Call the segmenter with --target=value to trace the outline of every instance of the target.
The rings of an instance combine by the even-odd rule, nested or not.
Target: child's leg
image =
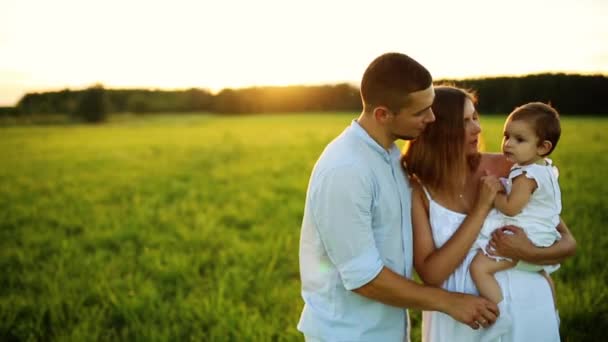
[[[543,275],[548,282],[551,289],[555,307],[557,310],[557,305],[556,294],[555,285],[550,276],[546,271],[543,270],[539,272],[542,276]]]
[[[470,269],[472,278],[482,296],[496,303],[502,302],[502,293],[499,285],[494,276],[495,273],[499,271],[508,269],[514,266],[514,262],[505,260],[497,261],[487,256],[480,250],[471,263],[471,269]]]
[[[485,255],[483,251],[479,251],[471,264],[471,275],[481,295],[486,298],[498,304],[500,315],[494,324],[487,328],[480,337],[480,342],[487,342],[494,341],[509,331],[512,326],[512,320],[506,303],[503,299],[502,292],[500,287],[494,276],[496,272],[510,268],[514,266],[515,262],[505,260],[497,261]]]

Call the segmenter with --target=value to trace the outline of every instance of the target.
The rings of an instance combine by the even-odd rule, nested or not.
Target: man
[[[404,54],[388,53],[378,57],[367,68],[363,76],[360,89],[363,106],[362,114],[339,136],[328,145],[314,167],[308,188],[300,241],[300,268],[302,284],[302,294],[305,304],[298,327],[304,334],[307,341],[402,341],[409,336],[407,308],[441,311],[474,328],[491,324],[496,318],[498,311],[495,304],[479,297],[447,292],[439,288],[427,287],[411,281],[412,265],[411,188],[400,164],[400,152],[394,142],[398,139],[414,139],[435,119],[431,107],[434,97],[431,75],[422,65]]]

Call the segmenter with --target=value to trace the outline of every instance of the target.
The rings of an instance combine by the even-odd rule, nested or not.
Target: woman
[[[482,195],[480,184],[496,177],[505,177],[512,164],[500,154],[479,153],[478,146],[481,129],[475,108],[476,98],[472,94],[458,88],[441,86],[435,88],[436,97],[432,107],[436,120],[420,137],[407,146],[403,159],[404,165],[412,180],[412,217],[414,237],[414,266],[419,276],[425,283],[442,287],[449,291],[479,294],[469,274],[469,266],[476,253],[474,244],[485,218],[492,207],[493,197]],[[558,321],[550,287],[546,279],[539,273],[510,269],[496,275],[509,305],[514,327],[500,341],[559,341]],[[497,232],[491,244],[501,256],[538,264],[556,264],[574,252],[575,241],[563,222],[557,227],[563,237],[559,242],[548,248],[538,248],[531,244],[521,229],[508,227],[513,235]],[[435,342],[450,341],[479,341],[485,329],[474,330],[439,312],[423,312],[423,341]],[[488,327],[487,322],[478,322],[481,327]]]

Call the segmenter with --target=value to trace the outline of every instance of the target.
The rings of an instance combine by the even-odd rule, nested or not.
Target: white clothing
[[[494,230],[507,225],[513,225],[522,228],[533,244],[539,247],[549,247],[562,237],[556,229],[560,221],[561,206],[561,192],[559,187],[557,170],[552,164],[550,159],[545,159],[546,165],[533,164],[521,166],[517,164],[512,167],[508,179],[504,183],[507,193],[511,193],[512,183],[515,178],[521,175],[534,180],[537,185],[528,202],[520,213],[514,216],[507,216],[495,208],[490,212],[480,232],[476,245],[484,251]],[[550,273],[558,269],[560,265],[538,266],[523,262],[517,267],[523,270],[536,271],[543,269]]]
[[[552,342],[560,340],[557,318],[551,290],[547,281],[543,276],[536,272],[528,272],[515,269],[510,269],[505,271],[498,272],[495,276],[501,287],[504,299],[508,305],[513,322],[512,331],[500,337],[499,342],[512,342],[529,341]],[[423,311],[422,336],[422,341],[431,342],[479,342],[483,329],[473,330],[467,325],[460,323],[444,313],[431,311]],[[438,204],[427,194],[429,201],[429,217],[435,247],[439,248],[449,240],[459,227],[466,215],[452,211]],[[462,262],[442,285],[443,289],[453,292],[459,292],[478,295],[478,291],[470,275],[469,268],[470,264],[477,252],[477,246],[474,244]]]

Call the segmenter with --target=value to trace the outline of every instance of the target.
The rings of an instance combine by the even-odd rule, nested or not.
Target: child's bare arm
[[[497,194],[493,205],[502,213],[509,216],[514,216],[520,213],[525,206],[529,201],[532,194],[537,186],[535,180],[528,178],[524,174],[514,177],[511,191],[509,195],[502,193]]]

